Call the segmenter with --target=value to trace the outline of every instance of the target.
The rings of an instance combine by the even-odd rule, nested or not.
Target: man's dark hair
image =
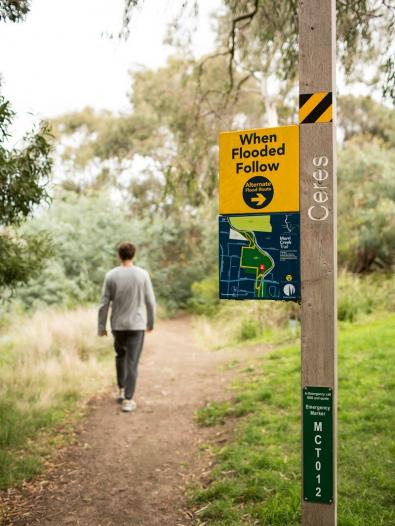
[[[135,246],[132,243],[128,242],[122,242],[118,247],[118,254],[121,260],[124,261],[128,260],[132,260],[135,254],[136,250]]]

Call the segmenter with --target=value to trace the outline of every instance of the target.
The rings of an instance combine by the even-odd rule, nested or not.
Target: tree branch
[[[234,84],[233,66],[234,62],[235,51],[236,45],[236,36],[237,24],[242,21],[247,20],[246,24],[244,24],[243,28],[248,26],[252,21],[256,14],[258,10],[259,0],[255,0],[254,7],[252,11],[243,15],[240,15],[232,19],[232,27],[229,36],[230,47],[229,48],[229,63],[228,68],[230,81],[228,91],[228,97],[233,88]]]

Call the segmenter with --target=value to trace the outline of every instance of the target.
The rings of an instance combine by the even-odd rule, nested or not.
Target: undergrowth
[[[15,319],[8,329],[3,329],[0,339],[0,489],[5,489],[30,478],[41,470],[44,460],[53,449],[61,445],[71,437],[73,427],[69,425],[81,414],[79,403],[109,384],[112,374],[112,356],[109,339],[99,339],[96,335],[96,310],[82,307],[72,311],[47,310],[34,313],[30,319],[26,316]],[[59,425],[64,428],[59,434]]]

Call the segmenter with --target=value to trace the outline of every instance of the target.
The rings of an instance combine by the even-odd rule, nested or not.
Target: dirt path
[[[118,405],[110,396],[94,403],[85,422],[77,445],[72,447],[63,465],[50,474],[49,481],[35,497],[28,516],[18,518],[11,523],[17,526],[39,524],[43,526],[51,525],[112,526],[184,526],[192,522],[185,508],[184,489],[192,474],[202,469],[202,460],[199,461],[199,443],[204,442],[212,431],[199,428],[193,423],[193,416],[197,408],[207,400],[224,398],[233,372],[219,366],[241,355],[238,351],[209,351],[199,348],[194,338],[189,319],[163,321],[152,334],[148,335],[140,367],[140,374],[136,397],[138,410],[131,414],[121,413]]]

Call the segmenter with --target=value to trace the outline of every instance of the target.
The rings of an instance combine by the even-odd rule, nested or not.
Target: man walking
[[[136,404],[133,398],[136,385],[139,359],[143,347],[145,330],[152,331],[154,326],[155,308],[155,298],[150,278],[148,272],[134,264],[135,246],[131,243],[125,242],[118,246],[118,254],[121,264],[107,273],[105,277],[101,301],[98,316],[98,336],[107,336],[106,324],[110,302],[112,307],[111,318],[111,327],[114,339],[116,370],[119,393],[118,400],[122,402],[122,411],[130,412],[136,409]]]

